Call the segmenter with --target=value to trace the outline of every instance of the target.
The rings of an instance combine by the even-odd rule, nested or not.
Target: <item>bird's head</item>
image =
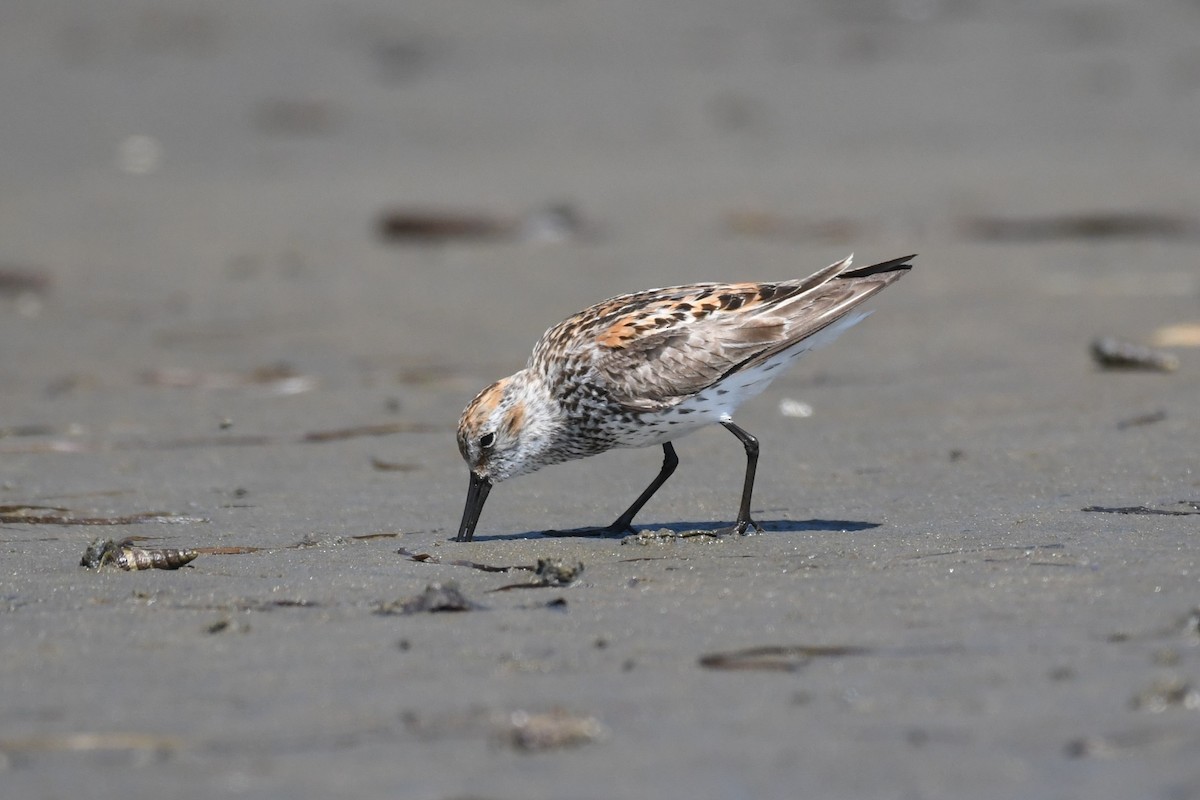
[[[542,458],[549,445],[554,427],[550,405],[539,396],[535,382],[523,371],[488,386],[467,405],[460,419],[457,432],[458,448],[471,473],[467,503],[457,539],[462,542],[471,540],[475,526],[491,486],[504,480],[534,471],[550,462]]]

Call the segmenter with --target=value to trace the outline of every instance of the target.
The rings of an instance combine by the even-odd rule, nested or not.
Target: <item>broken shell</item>
[[[198,557],[199,553],[195,550],[166,548],[150,549],[133,546],[128,539],[118,542],[97,538],[89,544],[81,561],[81,566],[94,569],[108,564],[112,564],[126,571],[153,569],[175,570],[189,563]]]
[[[1106,369],[1146,370],[1153,371],[1172,372],[1179,368],[1179,359],[1172,354],[1141,345],[1124,341],[1108,336],[1104,336],[1094,340],[1091,345],[1092,357],[1100,367]]]

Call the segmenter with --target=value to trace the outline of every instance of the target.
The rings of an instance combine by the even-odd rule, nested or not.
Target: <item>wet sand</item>
[[[1200,797],[1200,736],[1199,513],[1200,349],[1175,346],[1175,373],[1100,371],[1087,350],[1099,334],[1148,343],[1163,326],[1200,323],[1200,247],[1188,222],[1199,213],[1200,13],[1188,6],[1050,4],[1018,11],[957,2],[772,4],[382,3],[105,3],[14,5],[0,18],[0,497],[5,576],[0,598],[0,793],[7,797],[793,798]],[[468,481],[452,437],[459,410],[483,385],[520,367],[545,327],[603,297],[660,284],[802,276],[855,250],[860,265],[918,251],[916,270],[872,301],[875,315],[777,381],[737,417],[763,444],[753,512],[767,530],[756,537],[649,542],[544,537],[542,531],[611,522],[658,469],[658,449],[609,453],[497,486],[472,544],[452,542]],[[650,532],[728,524],[735,514],[744,455],[731,435],[712,428],[676,443],[682,466],[637,521]],[[503,218],[494,236],[398,242],[380,236],[380,215],[395,209],[464,211]],[[209,548],[179,571],[84,570],[79,558],[98,535],[150,548]],[[530,238],[508,220],[560,201],[572,203],[590,229],[563,242]],[[574,585],[530,588],[531,571],[489,572],[456,562],[532,568],[541,558],[585,567]],[[453,581],[473,606],[463,613],[397,613],[431,584]],[[781,414],[785,400],[808,404],[810,417]],[[176,517],[134,523],[128,516],[154,511]]]

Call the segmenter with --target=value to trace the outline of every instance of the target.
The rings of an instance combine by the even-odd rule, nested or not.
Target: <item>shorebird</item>
[[[910,270],[912,255],[851,271],[851,256],[800,280],[760,283],[702,283],[649,290],[615,297],[581,311],[549,329],[537,343],[525,368],[485,388],[464,410],[457,431],[458,447],[471,473],[467,498],[456,541],[471,541],[492,485],[551,465],[604,452],[612,448],[662,445],[664,456],[660,472],[624,513],[600,533],[633,531],[633,519],[679,465],[672,442],[706,425],[721,424],[741,442],[748,458],[736,522],[716,534],[761,530],[749,514],[759,448],[758,440],[733,422],[732,414],[746,400],[762,392],[784,369],[806,352],[826,344],[871,313],[850,311]]]

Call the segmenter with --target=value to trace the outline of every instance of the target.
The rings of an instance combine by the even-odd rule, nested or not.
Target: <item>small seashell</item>
[[[94,569],[110,564],[127,571],[154,569],[175,570],[189,563],[198,557],[199,553],[195,550],[166,548],[150,549],[133,546],[129,539],[119,542],[97,538],[89,544],[81,561],[81,566]]]
[[[1116,369],[1172,372],[1179,368],[1179,359],[1172,354],[1134,343],[1121,340],[1105,335],[1094,340],[1091,345],[1091,353],[1097,364],[1104,369]]]

